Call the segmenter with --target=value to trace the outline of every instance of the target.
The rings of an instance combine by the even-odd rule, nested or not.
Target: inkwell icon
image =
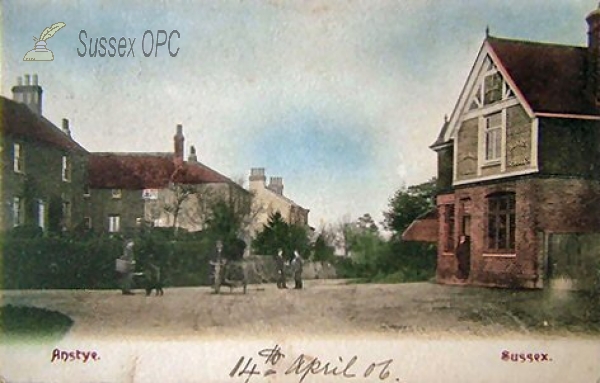
[[[45,28],[39,38],[34,36],[33,38],[36,43],[35,44],[34,49],[31,50],[24,56],[23,61],[53,61],[54,57],[53,52],[47,48],[46,44],[46,40],[52,37],[55,33],[66,25],[64,22],[59,22],[54,24],[50,27]]]

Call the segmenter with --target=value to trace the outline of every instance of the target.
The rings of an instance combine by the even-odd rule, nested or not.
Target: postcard
[[[0,382],[120,382],[309,383],[313,382],[400,383],[435,382],[600,382],[600,8],[594,0],[496,1],[357,0],[95,1],[2,1],[0,110],[2,171],[0,314]]]

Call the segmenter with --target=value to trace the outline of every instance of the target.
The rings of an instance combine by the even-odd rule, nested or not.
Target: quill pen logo
[[[39,38],[34,36],[35,45],[33,49],[26,53],[22,61],[53,61],[54,57],[53,52],[47,48],[47,44],[46,41],[52,37],[55,33],[66,25],[64,22],[58,22],[49,27],[45,28],[41,34]]]

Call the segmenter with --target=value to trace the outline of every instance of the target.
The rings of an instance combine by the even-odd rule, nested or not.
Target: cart
[[[219,260],[214,262],[210,262],[213,271],[212,274],[212,282],[215,294],[219,294],[221,286],[225,286],[230,288],[230,294],[234,288],[243,288],[243,293],[247,294],[247,275],[245,261],[235,261]]]

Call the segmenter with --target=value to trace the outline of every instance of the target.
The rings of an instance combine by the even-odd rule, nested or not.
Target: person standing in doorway
[[[279,249],[275,258],[276,263],[277,275],[277,287],[280,289],[287,289],[286,283],[285,266],[285,261],[283,257],[283,250]]]
[[[459,243],[456,250],[456,254],[458,265],[458,278],[462,280],[467,280],[469,276],[470,270],[470,240],[469,236],[461,235],[459,239]]]
[[[294,257],[292,261],[292,268],[294,272],[295,287],[293,288],[298,289],[302,289],[303,287],[302,279],[303,263],[302,257],[300,255],[296,249],[294,252]]]

